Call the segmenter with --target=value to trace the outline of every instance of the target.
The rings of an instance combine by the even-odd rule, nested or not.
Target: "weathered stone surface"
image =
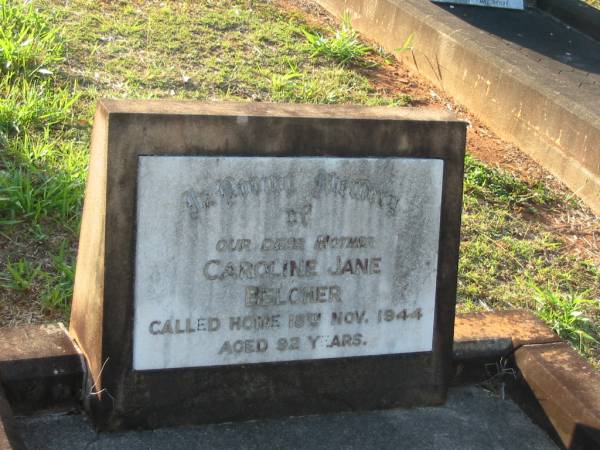
[[[571,449],[585,449],[600,448],[600,375],[567,342],[541,345],[526,345],[515,351],[515,361],[525,381],[528,385],[566,448]]]
[[[16,426],[11,407],[7,399],[1,382],[0,385],[0,450],[25,450],[25,446]]]
[[[382,108],[331,107],[254,104],[204,104],[188,102],[103,102],[99,106],[95,125],[75,284],[71,331],[85,353],[90,369],[86,390],[90,392],[89,405],[99,427],[110,429],[202,422],[215,422],[347,410],[443,403],[450,371],[461,205],[465,126],[444,112]],[[425,159],[431,168],[443,162],[441,207],[421,206],[433,223],[439,219],[435,300],[430,352],[424,347],[413,347],[419,352],[370,356],[341,353],[341,358],[213,366],[157,370],[134,370],[134,325],[137,311],[143,319],[144,307],[136,304],[136,268],[138,237],[144,226],[155,226],[168,237],[170,231],[144,222],[136,226],[138,201],[144,194],[136,184],[145,161],[173,157],[196,161],[198,157],[262,157],[267,167],[271,157],[321,158],[324,165],[346,158],[390,158]],[[201,206],[201,199],[187,196],[188,216]],[[155,321],[178,320],[173,311],[166,308]],[[159,276],[168,276],[172,262],[166,258]],[[430,244],[422,261],[434,262]],[[431,289],[427,276],[419,289]],[[326,232],[345,237],[344,229]],[[159,366],[172,367],[161,355]],[[203,277],[203,258],[196,274]],[[427,196],[436,190],[435,185],[422,193]],[[198,354],[206,350],[201,343],[196,344]],[[421,232],[432,233],[433,229],[423,225]],[[183,292],[187,283],[174,283]],[[291,216],[302,221],[301,210]],[[164,348],[156,344],[155,351],[159,354]],[[197,365],[201,362],[190,360],[183,363]],[[399,280],[406,276],[401,272],[395,274]],[[258,230],[236,230],[251,234]],[[142,269],[140,276],[153,274]],[[241,297],[236,293],[222,299]],[[363,227],[359,219],[352,226]],[[398,320],[404,322],[401,308]],[[198,227],[197,231],[215,235]],[[345,211],[335,213],[342,219]]]
[[[504,400],[479,387],[464,386],[450,389],[447,402],[444,406],[308,416],[297,418],[172,428],[120,433],[95,433],[87,420],[77,415],[61,416],[57,415],[19,418],[19,427],[29,450],[54,450],[75,449],[98,450],[130,450],[167,449],[180,450],[201,448],[215,450],[279,450],[283,449],[312,450],[350,449],[355,450],[393,450],[404,449],[437,450],[525,449],[530,450],[553,450],[558,448],[541,429],[535,426],[515,403],[508,399]]]
[[[443,170],[441,159],[381,158],[338,158],[190,157],[142,156],[139,164],[133,367],[138,370],[319,359],[432,351]]]
[[[522,345],[552,343],[561,341],[559,337],[545,324],[530,311],[522,310],[497,311],[460,314],[456,316],[454,335],[454,357],[456,361],[474,359],[496,359],[509,354]]]
[[[17,413],[30,412],[39,409],[75,403],[80,397],[81,380],[83,375],[82,358],[75,348],[62,324],[30,325],[13,328],[0,329],[0,379],[6,388],[8,399]]]
[[[72,362],[74,366],[79,366],[80,358],[62,323],[42,325],[27,325],[0,329],[0,373],[4,382],[27,377],[41,377],[55,374],[55,367],[44,365],[44,361],[56,361],[61,358]],[[62,370],[67,371],[66,366]]]

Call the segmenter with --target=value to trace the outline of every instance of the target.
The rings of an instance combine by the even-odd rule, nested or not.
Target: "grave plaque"
[[[378,108],[104,101],[99,106],[94,129],[70,327],[85,356],[89,367],[87,405],[99,427],[109,429],[223,421],[346,410],[442,403],[444,399],[451,353],[462,186],[465,125],[442,112],[387,108]]]
[[[142,370],[318,359],[431,351],[432,347],[443,165],[440,159],[392,158],[220,157],[186,156],[140,156],[138,170],[138,203],[134,303],[133,369]]]

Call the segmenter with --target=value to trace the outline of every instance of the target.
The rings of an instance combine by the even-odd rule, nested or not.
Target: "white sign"
[[[443,172],[443,160],[433,159],[399,158],[200,157],[141,156],[139,160],[135,272],[133,368],[139,370],[228,365],[432,351]]]
[[[517,9],[524,10],[524,0],[434,0],[434,2],[439,3],[446,3],[461,4],[477,6],[491,7],[511,9]]]

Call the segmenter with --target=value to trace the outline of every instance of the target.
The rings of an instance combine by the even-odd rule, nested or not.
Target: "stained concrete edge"
[[[454,355],[455,362],[467,362],[473,359],[498,360],[503,357],[512,356],[516,367],[564,446],[570,449],[600,448],[600,373],[592,368],[590,364],[569,345],[561,340],[553,331],[531,312],[523,310],[508,310],[491,312],[458,314],[455,322]]]
[[[492,361],[512,354],[515,350],[524,345],[562,342],[558,336],[541,320],[528,310],[504,310],[489,312],[476,312],[457,314],[455,324],[453,353],[454,361],[462,362],[485,359]]]
[[[0,329],[0,381],[5,388],[7,399],[17,413],[30,413],[37,410],[59,406],[71,406],[76,404],[80,394],[83,375],[82,358],[63,325],[62,324],[26,325],[19,327]]]
[[[538,345],[526,345],[516,350],[514,357],[518,369],[565,447],[569,449],[585,449],[600,448],[600,374],[591,367],[568,343],[550,343]]]
[[[559,448],[545,432],[510,398],[505,398],[479,386],[461,386],[451,388],[447,402],[442,406],[360,412],[344,414],[291,417],[271,420],[171,428],[121,433],[95,433],[87,419],[79,415],[53,415],[17,418],[20,430],[30,450],[66,450],[70,449],[105,450],[144,450],[153,449],[186,450],[198,448],[216,450],[279,450],[283,449],[306,450],[328,450],[335,449],[358,450],[389,450],[408,449],[431,450],[448,449],[465,450],[526,448],[532,450],[547,450]]]
[[[137,115],[185,115],[194,116],[217,115],[228,117],[275,117],[316,119],[359,119],[380,120],[408,120],[418,122],[436,121],[466,123],[450,111],[425,108],[415,108],[380,106],[363,106],[347,104],[333,104],[329,105],[315,104],[295,104],[260,102],[253,103],[241,102],[206,101],[201,102],[194,100],[135,100],[101,99],[98,106],[106,115],[122,114]]]
[[[12,409],[7,399],[1,383],[0,384],[0,450],[25,450],[25,445],[16,427]]]
[[[428,2],[386,0],[371,3],[360,0],[314,0],[332,14],[340,16],[346,11],[350,12],[355,27],[366,36],[376,41],[407,64],[409,68],[423,75],[432,83],[450,94],[476,114],[500,137],[516,144],[564,183],[596,213],[600,215],[600,166],[596,163],[582,163],[588,150],[594,148],[593,142],[600,141],[600,126],[596,114],[569,96],[558,95],[525,67],[505,62],[480,42],[485,36],[470,29],[468,25],[458,26],[456,18],[448,16],[446,11]],[[414,49],[408,53],[395,51],[409,35],[413,35]],[[469,85],[468,80],[474,77],[481,81],[483,92]],[[496,51],[507,52],[496,47],[491,46]]]

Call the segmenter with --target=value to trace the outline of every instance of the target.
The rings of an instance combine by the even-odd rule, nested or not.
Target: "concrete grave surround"
[[[327,412],[443,403],[446,395],[452,346],[466,125],[447,113],[403,108],[139,101],[101,101],[96,114],[77,265],[70,331],[85,355],[88,366],[86,403],[99,429],[113,429],[227,421]],[[237,318],[260,316],[278,327],[236,329]],[[264,239],[286,238],[278,252],[270,251]],[[219,318],[223,327],[209,335],[209,317]],[[239,180],[264,179],[269,192]],[[355,247],[340,249],[348,236],[363,237],[352,241]],[[258,352],[258,338],[269,342],[269,351]],[[297,286],[311,291],[298,304]],[[328,235],[330,240],[320,249],[314,247]],[[339,324],[332,324],[335,312],[342,312]],[[235,348],[235,341],[251,342]],[[339,187],[348,179],[348,190]]]

